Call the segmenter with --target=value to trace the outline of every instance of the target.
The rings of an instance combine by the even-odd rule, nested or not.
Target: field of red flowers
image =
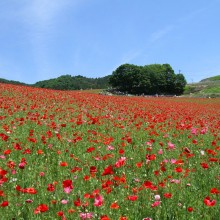
[[[76,91],[57,91],[14,85],[0,84],[0,207],[1,219],[7,220],[36,219],[87,219],[114,220],[199,219],[218,220],[220,215],[220,139],[219,133],[220,123],[220,99],[158,98],[107,96]]]

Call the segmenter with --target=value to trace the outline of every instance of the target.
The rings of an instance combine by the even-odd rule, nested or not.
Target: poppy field
[[[75,219],[119,220],[194,219],[218,220],[220,215],[220,99],[168,98],[109,96],[78,91],[59,91],[4,84],[0,84],[0,206],[1,220],[52,219],[64,220]]]

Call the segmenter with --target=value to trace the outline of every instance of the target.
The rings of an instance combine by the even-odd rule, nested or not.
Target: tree
[[[173,69],[172,68],[169,64],[163,64],[162,66],[165,77],[166,83],[166,88],[164,88],[165,93],[168,94],[173,94],[175,93],[174,89],[175,91],[174,87],[175,89],[175,77],[176,79],[175,75],[176,76]]]
[[[186,80],[182,74],[175,74],[173,68],[168,64],[154,64],[142,66],[138,66],[131,64],[123,64],[116,69],[109,78],[109,82],[112,87],[122,92],[127,92],[133,94],[147,94],[151,95],[156,94],[165,94],[163,95],[170,94],[182,94],[186,84]]]
[[[184,75],[179,73],[179,74],[176,75],[174,84],[176,85],[174,86],[176,95],[181,95],[184,91],[184,89],[187,83],[185,78]]]
[[[130,64],[123,64],[116,69],[110,77],[109,80],[110,85],[123,92],[131,92],[138,83],[138,76],[140,73],[140,68],[137,66]]]

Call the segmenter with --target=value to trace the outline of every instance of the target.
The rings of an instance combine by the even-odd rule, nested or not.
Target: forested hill
[[[17,85],[29,85],[18,81],[10,80],[5,79],[1,78],[0,79],[0,83],[14,84]]]
[[[78,75],[79,76],[63,75],[57,78],[41,81],[38,82],[34,84],[34,86],[42,88],[48,88],[62,90],[71,90],[90,89],[105,89],[109,87],[108,81],[110,76],[107,76],[99,78],[89,78]]]
[[[45,80],[37,82],[34,84],[27,84],[17,81],[9,80],[1,78],[0,79],[0,83],[16,84],[20,85],[24,85],[42,88],[56,89],[59,90],[71,90],[90,89],[105,89],[109,87],[109,82],[108,84],[109,78],[111,76],[107,76],[98,78],[89,78],[78,75],[79,76],[63,75],[61,76],[53,79]]]

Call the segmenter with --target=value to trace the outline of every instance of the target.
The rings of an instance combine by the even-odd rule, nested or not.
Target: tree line
[[[175,74],[173,68],[168,64],[154,64],[142,66],[139,66],[131,64],[123,64],[118,67],[112,74],[104,77],[96,78],[88,78],[80,75],[76,76],[67,75],[63,75],[57,78],[37,82],[34,84],[27,84],[16,81],[11,80],[7,80],[0,78],[0,82],[5,83],[25,85],[42,88],[45,88],[61,90],[100,89],[106,89],[111,86],[114,90],[122,92],[131,94],[160,95],[175,95],[173,94],[179,95],[183,93],[186,83],[184,75],[179,73]]]
[[[109,76],[102,77],[98,78],[90,78],[84,77],[80,75],[76,76],[66,75],[61,75],[60,77],[41,81],[37,82],[33,84],[26,84],[18,81],[8,80],[1,78],[0,79],[0,83],[23,85],[35,87],[52,89],[61,90],[79,90],[84,89],[82,90],[89,89],[107,89],[109,86]]]
[[[38,82],[34,84],[34,86],[42,88],[56,89],[59,90],[68,90],[95,89],[105,89],[109,87],[109,82],[108,84],[109,78],[111,76],[107,76],[98,78],[90,78],[84,77],[80,75],[76,76],[67,75],[63,75],[57,78],[41,81]]]
[[[154,64],[142,66],[139,66],[131,64],[123,64],[116,69],[109,78],[109,82],[112,87],[121,92],[133,94],[137,94],[156,95],[154,94],[162,95],[160,94],[167,95],[179,95],[183,93],[184,89],[187,82],[183,74],[179,73],[175,74],[173,68],[168,64]]]

